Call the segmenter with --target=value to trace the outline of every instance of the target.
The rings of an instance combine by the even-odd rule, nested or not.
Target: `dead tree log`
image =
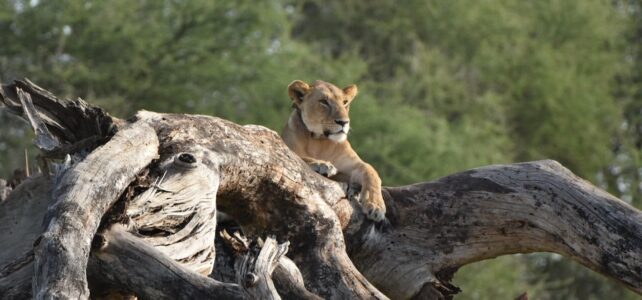
[[[355,243],[351,249],[351,258],[368,279],[389,295],[397,295],[401,298],[412,296],[394,284],[414,282],[415,287],[405,287],[418,292],[426,283],[448,294],[453,289],[447,282],[459,267],[469,263],[506,254],[537,252],[554,252],[575,260],[589,268],[616,280],[637,293],[642,293],[642,212],[576,176],[557,162],[549,160],[517,164],[492,166],[476,169],[449,176],[432,182],[396,188],[388,188],[386,198],[393,211],[392,230],[370,236],[370,243]],[[346,236],[363,237],[368,233],[360,234],[358,230]]]
[[[208,275],[220,281],[234,281],[238,276],[233,273],[238,254],[247,252],[250,248],[249,241],[237,231],[230,235],[225,228],[231,224],[222,224],[223,229],[218,229],[221,234],[216,243],[217,255],[213,274]],[[275,268],[272,278],[277,291],[282,298],[287,299],[299,299],[318,300],[322,298],[312,293],[305,288],[305,283],[300,271],[294,262],[285,256],[282,256]],[[237,229],[236,225],[232,225],[230,229]]]
[[[92,259],[89,268],[91,274],[100,274],[98,288],[105,285],[114,286],[123,291],[131,293],[142,299],[280,299],[272,283],[271,274],[274,268],[287,250],[287,245],[278,245],[274,239],[268,238],[262,247],[256,249],[254,253],[247,253],[238,259],[237,280],[238,284],[228,283],[222,283],[185,268],[175,261],[151,246],[143,240],[134,236],[117,225],[97,237],[96,248],[92,255]]]
[[[33,243],[42,233],[42,221],[50,203],[53,183],[50,178],[42,177],[37,177],[29,179],[18,186],[8,196],[4,203],[0,203],[0,238],[3,242],[3,247],[0,247],[0,295],[7,299],[32,299],[32,278],[34,273],[33,258],[34,260]]]
[[[91,243],[102,217],[139,172],[151,162],[157,155],[158,141],[151,127],[133,124],[118,132],[107,144],[95,150],[80,162],[64,172],[54,190],[49,214],[44,218],[45,229],[42,235],[34,244],[36,271],[34,275],[34,296],[38,299],[60,298],[67,299],[83,299],[89,296],[86,279],[86,269]]]
[[[263,259],[247,260],[244,273],[237,269],[238,278],[253,277],[262,278],[253,285],[243,286],[245,280],[223,283],[206,277],[178,262],[152,246],[141,237],[137,237],[127,232],[118,224],[106,231],[99,233],[93,241],[93,250],[90,256],[87,271],[92,296],[100,296],[114,291],[126,294],[135,294],[141,299],[197,299],[208,298],[237,299],[274,299],[261,296],[258,290],[270,290],[269,295],[276,293],[271,287],[271,283],[263,278],[268,278],[268,274],[261,274],[262,270],[268,270],[283,259],[283,246],[259,249],[252,253],[242,254],[241,258],[258,256],[262,253],[273,260]],[[34,275],[34,262],[33,243],[42,232],[40,221],[45,217],[54,181],[47,177],[35,177],[28,180],[19,186],[0,209],[0,238],[5,241],[12,241],[0,249],[0,294],[3,299],[32,299],[32,279]]]
[[[113,127],[146,126],[153,128],[159,142],[159,161],[148,166],[148,170],[130,185],[129,192],[120,199],[134,205],[122,213],[134,232],[162,252],[181,240],[176,234],[191,237],[190,231],[180,231],[197,215],[164,214],[154,202],[173,203],[190,195],[206,202],[212,200],[211,193],[215,193],[216,206],[236,220],[248,235],[275,235],[280,242],[290,241],[289,256],[299,268],[307,290],[327,299],[358,298],[362,299],[381,298],[404,299],[447,298],[459,291],[449,281],[461,265],[505,254],[544,251],[559,253],[620,282],[637,293],[642,293],[642,213],[574,175],[556,162],[546,161],[485,167],[456,174],[436,181],[403,187],[384,189],[389,224],[373,224],[362,215],[357,203],[346,197],[346,187],[317,175],[284,145],[277,134],[260,126],[242,126],[214,117],[141,112],[128,124],[119,120],[108,121]],[[213,254],[194,260],[195,253],[188,251],[190,256],[174,259],[195,271],[213,263]],[[18,93],[7,92],[22,86],[35,99],[46,99],[44,93],[26,81],[5,87],[4,99]],[[63,130],[52,130],[60,124],[44,118],[43,122],[61,144],[74,144],[65,138]],[[0,259],[0,271],[16,265],[21,253],[9,252]],[[199,171],[188,176],[202,183],[190,189],[182,178],[185,170],[193,170],[192,163],[198,164]],[[33,108],[39,115],[47,115],[46,110],[65,109],[49,105],[43,100]],[[194,249],[203,249],[207,230],[193,240]],[[171,181],[177,184],[171,188],[162,184],[172,167],[176,169]],[[95,142],[107,139],[106,130],[94,130]],[[0,274],[0,292],[7,277],[20,273],[13,267],[4,278]],[[197,217],[200,221],[191,225],[198,229],[208,217]],[[212,213],[211,205],[195,210]],[[7,105],[14,111],[21,111],[19,105]],[[144,230],[136,230],[136,224],[147,224]],[[188,154],[181,169],[180,155]],[[152,221],[142,222],[138,215]],[[165,251],[170,257],[175,251]]]

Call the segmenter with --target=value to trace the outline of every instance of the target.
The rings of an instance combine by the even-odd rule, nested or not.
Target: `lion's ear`
[[[344,95],[345,94],[348,99],[348,101],[352,101],[356,96],[358,92],[357,86],[353,84],[343,88]]]
[[[289,84],[288,89],[288,94],[289,96],[295,104],[300,104],[303,100],[304,96],[309,92],[310,86],[306,83],[300,80],[296,80]]]

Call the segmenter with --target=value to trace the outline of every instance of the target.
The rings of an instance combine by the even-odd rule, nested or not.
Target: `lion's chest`
[[[331,141],[315,139],[310,139],[306,145],[306,149],[307,155],[311,157],[316,159],[329,161],[331,162],[335,160],[340,156],[341,152],[341,148],[339,144]]]

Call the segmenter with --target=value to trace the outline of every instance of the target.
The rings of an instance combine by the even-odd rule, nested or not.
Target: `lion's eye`
[[[347,106],[348,104],[348,100],[344,100],[343,102],[344,106]]]
[[[319,101],[321,105],[326,106],[324,107],[329,107],[329,102],[327,100],[323,99]]]

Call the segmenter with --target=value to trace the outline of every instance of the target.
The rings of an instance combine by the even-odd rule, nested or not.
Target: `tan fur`
[[[353,84],[341,90],[332,84],[318,80],[311,85],[297,79],[288,86],[288,93],[294,104],[295,109],[292,113],[284,130],[282,136],[286,144],[317,172],[337,180],[359,183],[362,187],[360,195],[363,209],[369,219],[380,221],[384,219],[386,210],[381,191],[381,181],[375,169],[360,158],[352,148],[346,138],[349,130],[349,123],[341,124],[343,122],[349,122],[349,106],[357,93],[357,87]]]

